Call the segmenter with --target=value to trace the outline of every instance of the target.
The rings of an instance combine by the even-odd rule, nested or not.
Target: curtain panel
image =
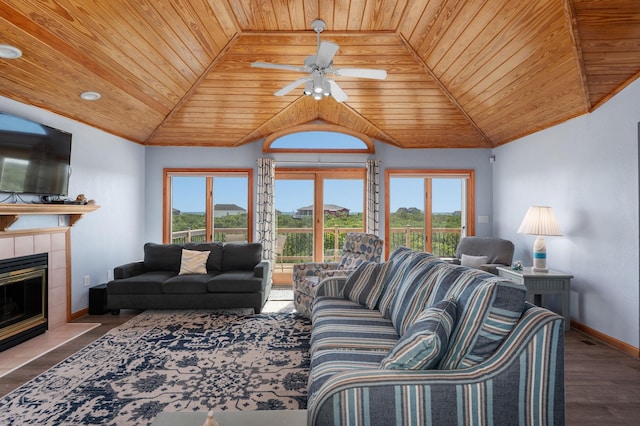
[[[380,231],[379,228],[380,213],[379,178],[380,160],[367,160],[366,165],[366,229],[365,227],[366,232],[378,236]]]
[[[275,253],[276,235],[276,220],[274,196],[275,172],[275,161],[270,158],[260,158],[258,161],[258,177],[257,198],[256,223],[257,241],[261,243],[263,247],[263,259],[269,260],[274,264],[276,255]]]

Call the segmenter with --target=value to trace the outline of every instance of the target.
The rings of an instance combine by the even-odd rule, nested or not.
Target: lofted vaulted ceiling
[[[640,76],[640,1],[636,0],[279,0],[0,0],[0,43],[20,47],[24,56],[15,60],[0,59],[0,95],[72,118],[145,145],[200,146],[239,146],[306,123],[325,123],[341,126],[402,148],[493,147],[593,110]],[[296,90],[280,98],[272,93],[301,76],[296,72],[251,68],[253,60],[302,66],[305,57],[316,52],[316,36],[310,23],[318,17],[328,24],[321,38],[341,46],[334,60],[335,67],[383,68],[389,73],[386,81],[335,77],[350,98],[342,104],[329,97],[317,102]],[[100,92],[103,98],[93,102],[82,101],[78,94],[88,90]]]

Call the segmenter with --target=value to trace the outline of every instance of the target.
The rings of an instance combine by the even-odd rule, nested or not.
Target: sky
[[[337,132],[317,131],[307,131],[288,134],[277,139],[271,144],[271,148],[276,148],[283,149],[287,148],[304,149],[366,149],[367,147],[363,141],[353,136]]]

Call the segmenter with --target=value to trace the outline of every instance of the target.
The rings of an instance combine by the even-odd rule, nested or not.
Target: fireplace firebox
[[[48,327],[47,313],[48,309],[48,253],[42,253],[33,255],[17,257],[9,259],[0,260],[0,352],[45,332]]]

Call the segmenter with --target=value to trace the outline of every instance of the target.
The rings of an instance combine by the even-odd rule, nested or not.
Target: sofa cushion
[[[150,271],[142,274],[127,278],[112,281],[107,284],[107,293],[112,294],[160,294],[163,292],[162,287],[162,283],[169,278],[176,276],[176,272],[166,271]]]
[[[162,285],[163,292],[170,294],[207,294],[207,282],[214,276],[211,274],[188,274],[186,275],[180,275],[167,279]]]
[[[223,244],[218,242],[206,242],[204,243],[188,243],[184,244],[184,248],[189,250],[208,251],[210,252],[207,262],[207,272],[222,271]]]
[[[192,274],[207,274],[207,262],[210,252],[208,251],[200,251],[183,249],[182,251],[180,271],[179,270],[179,275]]]
[[[313,323],[316,323],[320,318],[338,316],[369,317],[374,316],[378,316],[377,311],[367,309],[356,302],[347,299],[335,298],[332,296],[320,296],[313,299],[312,316],[311,318]]]
[[[146,243],[144,246],[144,266],[146,271],[173,271],[178,272],[180,268],[182,252],[182,246],[175,244],[166,244]]]
[[[344,293],[345,297],[370,309],[374,309],[377,304],[383,289],[383,284],[386,280],[392,261],[382,263],[364,262],[354,271],[348,277],[344,286]]]
[[[463,266],[479,269],[481,265],[486,264],[488,260],[488,256],[475,256],[463,254],[461,256],[460,264]]]
[[[390,308],[390,316],[393,323],[400,335],[402,336],[420,313],[428,306],[434,304],[434,302],[430,302],[428,297],[435,287],[438,275],[436,271],[449,265],[431,254],[424,252],[420,252],[415,254],[411,260],[407,270],[404,275],[402,282],[399,284],[394,298]]]
[[[263,291],[263,280],[255,275],[252,271],[232,271],[222,273],[211,278],[207,282],[207,291],[214,293],[253,293]]]
[[[457,316],[456,303],[450,300],[444,300],[422,311],[407,331],[382,361],[380,367],[386,369],[404,369],[421,370],[433,368],[445,353]]]
[[[311,354],[318,350],[335,349],[347,350],[356,349],[378,350],[386,353],[394,347],[400,338],[390,320],[382,317],[379,312],[374,310],[379,316],[361,317],[338,316],[332,317],[326,317],[313,323],[313,330],[310,342]],[[361,305],[359,309],[368,310]]]
[[[392,263],[387,278],[383,284],[383,289],[378,306],[379,311],[387,318],[390,318],[389,310],[398,286],[402,281],[407,268],[415,252],[408,248],[400,246],[396,248],[390,255],[389,259]]]
[[[253,270],[257,264],[262,260],[262,245],[259,243],[243,243],[239,244],[233,243],[229,243],[223,245],[222,267],[222,271]]]
[[[480,363],[493,354],[513,328],[521,316],[525,305],[526,287],[485,272],[460,266],[448,265],[448,268],[439,270],[438,283],[429,298],[430,302],[443,299],[454,299],[457,304],[457,322],[451,335],[448,348],[438,365],[438,369],[451,369],[466,368]]]

